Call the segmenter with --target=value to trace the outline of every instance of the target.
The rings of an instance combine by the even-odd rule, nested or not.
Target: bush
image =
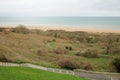
[[[7,62],[8,61],[5,55],[1,53],[0,54],[0,62]]]
[[[56,39],[52,39],[52,42],[56,42]]]
[[[88,36],[86,39],[87,43],[93,43],[95,39],[95,37],[93,36]]]
[[[76,53],[77,56],[81,56],[91,58],[98,58],[99,57],[98,52],[97,50],[92,50],[88,49],[87,51],[81,51]]]
[[[120,73],[120,57],[115,58],[112,62],[112,65],[114,70]]]
[[[54,51],[54,53],[59,54],[67,54],[68,51],[64,49],[60,48],[56,48]]]
[[[72,46],[65,46],[65,49],[69,50],[73,50]]]
[[[43,50],[39,50],[41,49],[37,50],[37,54],[38,56],[42,56],[46,54],[47,53]]]
[[[81,68],[81,63],[75,61],[71,61],[73,60],[69,58],[70,59],[66,58],[68,59],[63,59],[58,62],[58,65],[62,68],[64,68],[72,70]]]
[[[22,25],[17,26],[19,27],[13,28],[12,32],[20,33],[25,34],[31,33],[29,32],[31,31],[24,26]]]
[[[113,48],[111,52],[113,53],[117,53],[118,54],[119,53],[120,55],[120,49],[115,49]]]
[[[9,54],[11,54],[12,51],[8,49],[5,47],[0,47],[0,61],[3,62],[11,62],[10,58],[9,60],[8,57],[6,56],[7,52]]]
[[[38,35],[40,35],[44,32],[43,31],[38,29],[34,29],[33,31],[32,29],[32,33],[34,33]]]
[[[93,70],[93,68],[91,64],[90,63],[86,63],[84,67],[85,70]]]
[[[77,56],[83,56],[85,53],[85,51],[80,51],[75,54]]]

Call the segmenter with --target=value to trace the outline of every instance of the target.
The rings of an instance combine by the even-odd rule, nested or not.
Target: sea
[[[69,17],[57,16],[58,17],[52,16],[47,17],[49,16],[45,17],[0,17],[0,25],[20,25],[18,24],[25,25],[34,25],[49,26],[57,26],[61,27],[59,26],[69,27],[84,28],[82,27],[87,28],[91,28],[104,29],[119,30],[120,30],[120,17],[82,17],[76,16],[72,17],[74,16]]]

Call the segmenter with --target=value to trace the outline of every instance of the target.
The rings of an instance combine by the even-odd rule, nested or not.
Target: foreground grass
[[[0,66],[0,80],[89,80],[87,79],[81,78],[74,76],[63,74],[54,73],[46,71],[44,71],[36,69],[21,67],[8,67]]]

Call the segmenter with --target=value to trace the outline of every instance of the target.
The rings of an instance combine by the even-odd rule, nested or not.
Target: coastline
[[[92,28],[90,29],[82,27],[83,28],[76,27],[72,27],[58,26],[54,26],[40,25],[24,25],[26,28],[31,29],[39,29],[44,31],[49,30],[59,30],[72,31],[81,31],[93,33],[120,33],[120,30],[116,30],[106,29],[101,29],[93,28],[95,29]],[[0,27],[11,28],[17,27],[19,25],[0,25]]]

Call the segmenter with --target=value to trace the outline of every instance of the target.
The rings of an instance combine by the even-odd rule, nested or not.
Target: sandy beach
[[[100,33],[104,33],[102,32],[107,33],[120,33],[120,30],[116,30],[104,29],[91,28],[91,29],[86,28],[82,27],[82,28],[75,27],[71,27],[59,26],[50,26],[36,25],[25,25],[26,28],[31,29],[39,29],[44,31],[49,30],[59,30],[72,31],[83,31],[87,32],[98,33],[96,32]],[[0,25],[0,27],[13,28],[19,26],[17,25]]]

